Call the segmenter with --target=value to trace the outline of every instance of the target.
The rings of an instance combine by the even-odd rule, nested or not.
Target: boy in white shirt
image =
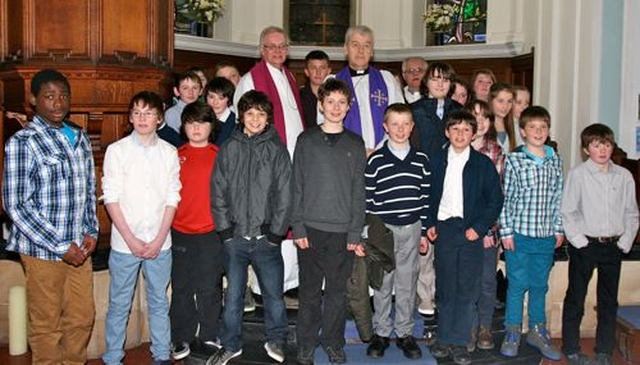
[[[169,304],[166,292],[170,280],[172,263],[170,229],[180,198],[179,162],[176,148],[156,136],[156,127],[162,123],[162,100],[156,93],[143,91],[133,97],[129,106],[129,120],[135,130],[130,135],[110,145],[105,153],[102,184],[105,206],[113,222],[109,263],[110,279],[109,306],[106,318],[106,351],[102,359],[106,365],[121,364],[125,354],[123,349],[127,323],[140,267],[145,277],[151,339],[151,350],[155,365],[170,364],[170,333]]]

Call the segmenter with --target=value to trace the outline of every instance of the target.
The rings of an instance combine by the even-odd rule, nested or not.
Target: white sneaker
[[[269,357],[280,363],[283,363],[285,358],[283,344],[274,342],[267,342],[263,345]]]
[[[190,348],[189,344],[185,342],[181,342],[173,346],[171,355],[174,360],[177,361],[181,360],[189,356],[190,354]]]
[[[214,340],[210,340],[208,341],[204,341],[204,344],[211,347],[218,349],[220,349],[222,346],[219,340],[213,341]]]
[[[419,313],[426,316],[431,316],[435,315],[435,309],[433,308],[420,308],[419,306],[418,311]]]

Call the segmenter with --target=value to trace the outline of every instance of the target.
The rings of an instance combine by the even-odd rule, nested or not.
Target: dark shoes
[[[450,354],[450,350],[449,346],[444,345],[438,342],[436,342],[431,348],[430,350],[433,357],[437,359],[447,358]]]
[[[567,364],[572,365],[597,365],[597,363],[596,363],[586,355],[582,353],[573,353],[575,354],[570,354],[566,355]]]
[[[451,352],[451,356],[455,364],[460,365],[467,365],[471,364],[471,357],[469,352],[468,351],[467,346],[457,346],[452,348]]]
[[[341,348],[324,347],[325,351],[328,357],[330,363],[334,363],[341,364],[345,363],[347,361],[345,351]]]
[[[489,327],[480,326],[477,337],[477,347],[482,350],[489,350],[494,349],[495,345],[491,331]]]
[[[367,348],[367,356],[373,358],[383,358],[385,350],[389,347],[389,338],[380,336],[376,334],[374,334],[371,339]]]
[[[410,335],[405,337],[399,338],[396,341],[397,347],[403,351],[404,356],[410,359],[417,359],[422,357],[422,352],[415,340],[413,336]]]
[[[314,358],[315,348],[309,347],[301,346],[298,348],[297,355],[297,363],[300,365],[312,365],[314,362]]]

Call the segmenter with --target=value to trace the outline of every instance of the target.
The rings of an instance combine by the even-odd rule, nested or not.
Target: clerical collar
[[[349,69],[351,77],[362,76],[367,75],[369,72],[369,67],[363,70],[354,70],[353,68],[349,67]]]

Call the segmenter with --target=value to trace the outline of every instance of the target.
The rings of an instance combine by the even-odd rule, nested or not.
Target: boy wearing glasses
[[[166,293],[171,274],[172,263],[170,227],[180,198],[179,159],[175,148],[157,136],[156,129],[162,122],[162,100],[156,93],[143,91],[133,96],[129,106],[129,120],[134,130],[130,135],[110,145],[107,149],[104,159],[102,184],[105,206],[112,220],[111,249],[109,260],[110,283],[108,312],[106,318],[106,351],[102,359],[106,365],[121,364],[125,354],[123,349],[126,333],[127,320],[131,309],[133,295],[140,267],[145,278],[153,364],[170,364],[170,332],[169,305]]]

